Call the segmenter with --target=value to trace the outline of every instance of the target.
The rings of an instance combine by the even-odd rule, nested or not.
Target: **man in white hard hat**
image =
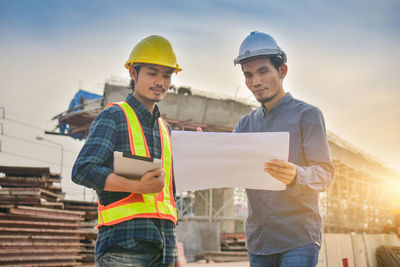
[[[234,60],[234,64],[240,64],[245,78],[246,85],[261,105],[259,108],[243,116],[235,127],[234,132],[238,133],[253,132],[290,132],[289,160],[272,160],[263,164],[264,171],[287,185],[286,190],[280,191],[256,190],[246,189],[249,205],[249,214],[246,225],[246,244],[249,254],[250,263],[251,267],[272,266],[297,266],[301,267],[310,266],[316,266],[322,238],[322,220],[319,212],[318,201],[319,193],[325,190],[333,177],[333,167],[328,146],[323,115],[318,108],[292,97],[291,93],[285,93],[283,86],[283,81],[288,71],[286,55],[270,35],[260,32],[252,32],[241,44],[238,57]]]
[[[124,101],[110,104],[97,116],[91,126],[89,135],[75,163],[72,173],[72,180],[77,183],[96,190],[99,199],[98,212],[98,236],[95,255],[97,266],[180,266],[177,257],[175,225],[177,221],[177,214],[175,202],[175,185],[173,177],[170,136],[171,128],[160,116],[160,112],[156,103],[164,98],[171,83],[171,75],[180,71],[175,54],[168,40],[160,36],[152,35],[139,42],[133,49],[125,65],[130,74],[133,93],[128,95]],[[149,158],[162,158],[162,168],[148,172],[137,179],[131,179],[115,174],[113,168],[113,151]]]

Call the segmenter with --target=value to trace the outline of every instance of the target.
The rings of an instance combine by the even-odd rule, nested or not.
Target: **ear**
[[[287,64],[282,64],[279,68],[279,77],[280,79],[284,79],[288,71],[288,67]]]
[[[136,83],[137,77],[137,72],[135,68],[131,65],[129,67],[129,72],[131,79],[135,81]]]

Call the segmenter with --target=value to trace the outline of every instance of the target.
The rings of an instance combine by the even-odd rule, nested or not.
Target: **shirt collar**
[[[160,113],[158,105],[156,104],[152,115],[145,106],[130,93],[129,93],[125,100],[133,109],[136,113],[144,114],[148,116],[155,118],[153,119],[157,119],[160,117]]]
[[[264,105],[262,103],[261,108],[263,115],[265,115],[269,113],[273,113],[275,115],[283,108],[289,103],[293,100],[293,99],[292,95],[288,92],[276,103],[270,111],[268,111],[266,110]]]

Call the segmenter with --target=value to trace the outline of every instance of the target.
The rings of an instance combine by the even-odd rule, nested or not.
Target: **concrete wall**
[[[338,159],[344,163],[356,169],[361,170],[367,173],[372,176],[382,179],[382,176],[393,178],[397,175],[393,171],[386,167],[381,163],[363,154],[355,148],[350,147],[350,145],[342,144],[343,140],[337,139],[339,138],[328,133],[328,139],[330,151],[333,158]]]
[[[220,238],[219,223],[189,221],[187,222],[179,222],[177,229],[177,241],[183,243],[184,248],[184,252],[186,260],[190,262],[195,260],[195,255],[199,254],[203,251],[220,251]]]
[[[197,95],[185,95],[169,92],[162,101],[158,103],[162,115],[166,118],[184,121],[188,120],[192,122],[229,127],[234,127],[239,119],[245,114],[249,112],[253,109],[250,105],[243,104],[233,100],[220,100]],[[120,101],[125,99],[132,90],[122,86],[120,86],[105,84],[103,106],[106,106],[110,102]]]
[[[104,88],[103,103],[103,107],[107,106],[108,103],[112,102],[116,102],[124,100],[128,94],[132,92],[133,91],[125,86],[112,85],[107,83],[106,83]]]
[[[193,122],[213,125],[217,125],[234,128],[241,116],[253,110],[251,106],[240,103],[233,100],[219,100],[197,95],[182,95],[171,93],[169,93],[159,105],[162,114],[169,118],[184,121],[189,120]]]

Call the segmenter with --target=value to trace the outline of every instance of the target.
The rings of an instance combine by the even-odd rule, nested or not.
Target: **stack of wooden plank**
[[[94,249],[97,232],[95,227],[97,216],[96,203],[91,202],[63,200],[64,195],[59,184],[62,178],[58,175],[50,173],[48,168],[32,168],[0,166],[0,265],[25,266],[73,266],[94,263]]]
[[[224,251],[247,251],[245,247],[245,234],[243,233],[222,233],[220,237],[221,243],[221,250]]]
[[[83,235],[84,239],[81,240],[81,248],[80,255],[84,257],[80,261],[82,262],[89,263],[93,263],[94,261],[95,241],[97,237],[97,231],[96,227],[97,223],[97,202],[90,202],[71,200],[63,200],[64,209],[69,210],[84,212],[84,220],[81,224],[81,229],[85,231],[85,234]]]
[[[64,193],[62,193],[61,184],[61,176],[58,174],[50,173],[49,168],[22,167],[4,166],[0,166],[0,172],[6,176],[4,177],[0,177],[0,186],[5,187],[11,188],[16,187],[22,187],[26,188],[28,187],[41,188],[57,194],[64,197]]]
[[[97,203],[95,202],[80,201],[72,200],[63,200],[63,203],[64,209],[70,210],[81,211],[85,212],[84,219],[85,217],[85,221],[95,220],[99,219],[96,217],[98,216],[97,209]]]
[[[209,262],[233,262],[248,261],[248,253],[245,247],[245,233],[221,233],[220,235],[221,247],[221,251],[203,251],[199,254],[195,256],[195,260],[204,260],[208,263]]]
[[[84,213],[71,211],[23,206],[12,207],[3,205],[0,209],[0,264],[15,265],[23,265],[27,264],[31,265],[50,266],[73,265],[77,264],[77,260],[82,259],[82,256],[78,255],[81,249],[81,245],[80,241],[85,233],[84,231],[79,229]]]

